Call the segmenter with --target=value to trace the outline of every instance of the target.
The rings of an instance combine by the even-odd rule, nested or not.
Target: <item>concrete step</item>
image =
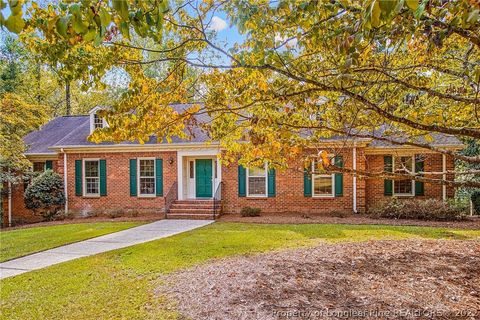
[[[201,220],[213,220],[213,215],[212,213],[208,214],[200,214],[180,213],[170,213],[168,214],[167,215],[167,219],[182,219]],[[215,217],[216,218],[220,217],[219,216],[218,213]]]
[[[173,214],[174,213],[196,214],[213,214],[213,208],[209,209],[190,208],[176,208],[172,207],[169,211],[169,213]]]
[[[209,209],[214,209],[212,208],[216,207],[218,208],[222,206],[220,205],[222,204],[218,203],[214,205],[213,203],[204,204],[206,203],[197,204],[179,203],[173,203],[171,206],[171,208],[190,208]]]
[[[175,199],[174,204],[212,204],[214,203],[213,199],[193,199],[191,200],[176,200]],[[221,201],[216,201],[219,202]]]

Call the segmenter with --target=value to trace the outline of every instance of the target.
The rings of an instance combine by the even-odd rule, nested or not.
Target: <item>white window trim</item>
[[[98,158],[83,158],[82,161],[82,185],[83,196],[86,197],[100,197],[100,159]],[[97,161],[98,165],[98,174],[99,172],[98,179],[98,184],[99,182],[98,188],[99,192],[97,193],[87,193],[85,170],[85,162],[87,161]]]
[[[96,107],[89,111],[90,127],[90,134],[92,134],[93,133],[95,129],[94,122],[94,117],[97,112],[101,110],[106,109],[99,106]],[[108,124],[104,117],[103,119],[102,117],[103,123],[103,128],[108,127]]]
[[[415,195],[415,180],[411,179],[412,188],[412,192],[410,193],[395,193],[395,179],[393,179],[392,182],[392,195],[395,196],[406,197],[410,197]],[[406,155],[392,155],[392,172],[395,173],[395,158],[398,157],[411,157],[412,159],[412,165],[411,172],[415,172],[415,155],[412,155],[408,154]]]
[[[311,191],[312,193],[312,197],[317,198],[334,198],[335,196],[335,175],[333,174],[315,174],[315,161],[316,160],[312,161],[312,173],[311,177],[312,181],[311,185],[312,189]],[[332,183],[332,193],[330,194],[315,194],[315,177],[331,177]],[[334,162],[334,156],[331,161]],[[331,156],[330,154],[329,157]]]
[[[247,168],[246,177],[246,185],[247,197],[262,198],[267,198],[268,196],[268,171],[267,164],[264,165],[265,179],[265,194],[250,194],[249,191],[249,182],[250,172],[250,168]],[[258,176],[252,176],[255,177],[260,177]]]
[[[156,185],[156,158],[154,157],[143,157],[141,158],[137,158],[137,193],[138,197],[150,198],[155,197],[156,197],[157,186]],[[154,179],[154,190],[153,194],[141,194],[140,189],[140,160],[153,160],[154,164],[153,163],[154,173],[153,177]]]

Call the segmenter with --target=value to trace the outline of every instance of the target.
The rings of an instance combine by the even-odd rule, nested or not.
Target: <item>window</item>
[[[312,197],[334,197],[334,174],[315,174],[316,168],[316,164],[314,160],[312,163]]]
[[[84,160],[84,185],[85,187],[84,191],[84,195],[89,196],[100,196],[99,189],[100,178],[99,175],[99,160]]]
[[[155,159],[138,159],[139,163],[138,167],[139,187],[139,195],[148,196],[155,196]]]
[[[398,173],[407,174],[414,172],[414,165],[413,156],[394,156],[393,159],[393,169],[394,173]],[[393,180],[393,191],[394,195],[413,195],[414,185],[414,181],[411,179],[403,179],[399,180]]]
[[[247,168],[247,196],[254,197],[267,197],[267,167],[266,165],[262,167]]]
[[[102,118],[96,114],[94,114],[94,129],[99,129],[103,128],[103,118]]]
[[[36,172],[41,172],[45,171],[45,162],[33,162],[33,171]]]
[[[194,178],[194,161],[189,161],[189,178],[192,179]]]

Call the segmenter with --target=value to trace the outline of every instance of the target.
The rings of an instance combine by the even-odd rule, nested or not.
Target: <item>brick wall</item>
[[[392,197],[384,196],[384,181],[381,179],[368,179],[366,186],[366,209],[370,208],[381,202]],[[440,172],[443,170],[442,165],[442,154],[426,154],[424,157],[424,170],[427,172]],[[376,172],[383,171],[384,165],[384,159],[383,155],[368,155],[366,158],[366,169],[371,172]],[[436,198],[440,200],[442,199],[442,186],[439,184],[434,184],[424,183],[424,196],[417,196],[414,198]],[[452,156],[447,156],[447,170],[454,170],[454,161]],[[454,188],[447,186],[447,197],[452,198],[455,192]],[[446,179],[454,179],[450,174]],[[440,174],[437,178],[443,178]],[[404,198],[413,198],[411,197],[401,197]],[[431,176],[432,178],[437,176]]]
[[[24,191],[26,187],[23,182],[12,186],[12,217],[13,223],[26,223],[37,222],[41,220],[42,217],[34,216],[32,211],[26,208],[24,204]],[[6,194],[3,199],[3,225],[8,225],[8,197]],[[52,170],[58,173],[57,160],[52,161],[53,166]],[[5,183],[4,189],[6,192],[7,186]]]
[[[67,154],[68,178],[68,189],[69,211],[86,214],[94,212],[102,212],[106,210],[133,211],[141,213],[154,213],[163,214],[165,201],[163,197],[142,197],[130,196],[129,159],[144,157],[163,158],[163,185],[164,197],[177,177],[177,161],[176,152],[147,152],[143,153],[137,152],[134,153],[99,153],[77,154]],[[93,197],[75,196],[75,160],[79,160],[84,158],[91,158],[106,159],[107,173],[107,196]],[[59,168],[59,172],[63,175],[63,157],[61,154],[58,162],[62,164]],[[174,163],[169,163],[170,158]]]
[[[330,198],[304,197],[304,182],[303,163],[291,163],[288,170],[276,172],[276,197],[259,198],[238,197],[238,165],[234,163],[222,168],[223,193],[222,198],[223,209],[225,213],[238,213],[242,208],[247,206],[261,208],[263,212],[290,212],[313,213],[324,213],[336,210],[343,211],[353,211],[353,176],[349,174],[344,174],[343,187],[343,196]],[[357,206],[359,213],[365,210],[365,180],[357,179]],[[343,150],[336,153],[343,155],[344,165],[345,168],[352,168],[352,150]],[[365,165],[364,163],[363,150],[359,148],[357,151],[357,169],[362,169]]]
[[[130,196],[129,159],[141,157],[154,157],[163,159],[163,187],[165,196],[174,182],[177,178],[177,157],[175,152],[120,153],[68,154],[68,191],[69,209],[74,212],[79,213],[101,212],[106,210],[135,211],[142,213],[155,213],[164,214],[164,197],[144,198]],[[223,184],[222,193],[224,213],[236,213],[246,206],[261,208],[265,212],[283,212],[326,213],[334,210],[353,211],[353,176],[349,174],[344,174],[344,183],[343,196],[332,198],[321,198],[305,197],[303,187],[303,163],[291,163],[289,170],[276,172],[276,196],[269,198],[251,198],[238,196],[238,172],[237,163],[222,167],[222,178]],[[107,171],[107,196],[92,198],[75,195],[75,159],[92,158],[106,159]],[[379,202],[388,198],[384,196],[383,179],[369,179],[357,178],[357,206],[358,212],[364,212]],[[15,187],[13,193],[13,216],[15,220],[32,221],[39,220],[31,212],[24,207],[23,196],[23,184]],[[364,148],[357,148],[357,170],[383,171],[383,155],[364,155]],[[425,171],[442,171],[442,156],[438,154],[427,154],[425,158]],[[442,199],[442,186],[425,183],[425,195],[421,198],[433,198]],[[343,156],[345,168],[352,168],[352,150],[343,150],[339,153]],[[53,169],[63,175],[63,155],[59,155],[59,159],[53,162]],[[454,162],[452,157],[447,157],[447,170],[454,170]],[[4,196],[4,222],[6,222],[7,210],[7,197]],[[447,197],[453,197],[455,190],[451,187],[447,187]],[[174,163],[169,163],[170,158]]]

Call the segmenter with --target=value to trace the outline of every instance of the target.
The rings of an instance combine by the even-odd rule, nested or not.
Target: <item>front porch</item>
[[[191,200],[200,199],[200,200],[217,198],[219,200],[222,195],[216,194],[219,188],[221,180],[221,165],[219,160],[218,162],[219,149],[206,149],[200,150],[179,151],[177,154],[178,190],[178,200]]]
[[[211,148],[212,149],[190,150],[177,151],[177,192],[176,196],[166,208],[166,217],[177,219],[214,219],[220,215],[221,211],[221,165],[218,159],[220,153],[219,149]]]

